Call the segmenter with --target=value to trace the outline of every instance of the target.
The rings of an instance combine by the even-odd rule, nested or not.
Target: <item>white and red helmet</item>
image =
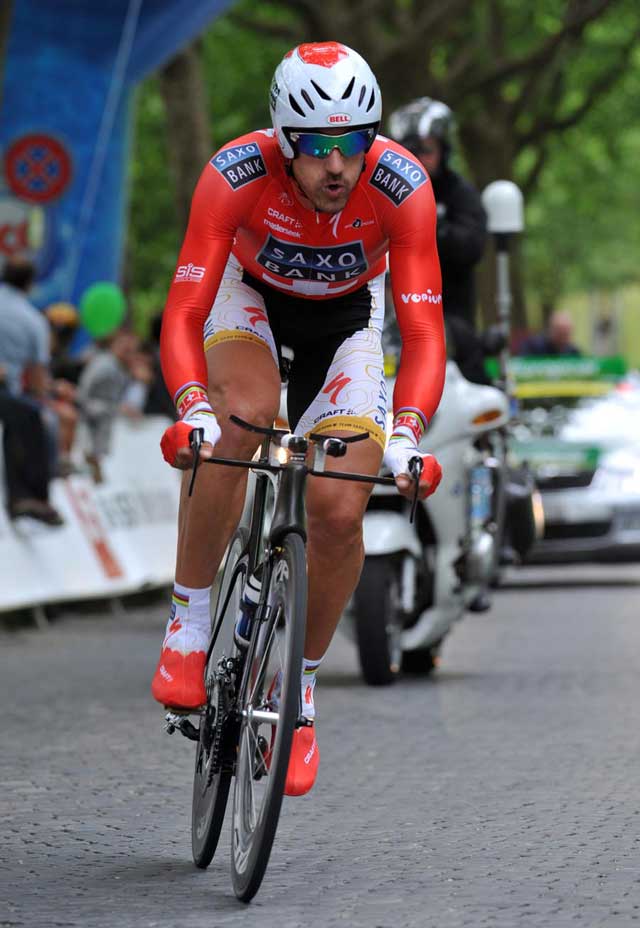
[[[276,69],[270,91],[270,111],[276,136],[285,157],[293,158],[295,154],[288,135],[289,130],[321,132],[331,128],[342,127],[347,131],[357,128],[372,128],[372,143],[378,130],[382,112],[380,89],[374,75],[366,61],[356,51],[338,42],[305,43],[289,51]]]

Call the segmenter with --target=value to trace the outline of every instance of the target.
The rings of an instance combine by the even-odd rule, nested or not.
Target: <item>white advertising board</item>
[[[8,519],[2,485],[0,513],[0,612],[55,602],[114,596],[172,583],[175,561],[180,474],[165,463],[160,453],[159,440],[169,421],[161,417],[147,417],[135,421],[120,419],[115,422],[111,454],[103,461],[104,482],[96,485],[87,473],[51,481],[50,500],[64,518],[65,524],[59,527],[50,527],[23,517],[12,522]]]

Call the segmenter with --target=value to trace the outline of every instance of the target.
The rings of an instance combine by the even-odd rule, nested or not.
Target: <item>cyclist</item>
[[[407,466],[440,399],[446,363],[439,266],[435,240],[435,205],[427,172],[402,147],[377,134],[381,116],[381,94],[370,67],[358,53],[337,42],[302,44],[289,52],[276,70],[269,95],[273,129],[252,132],[223,146],[205,168],[194,193],[189,223],[164,314],[161,338],[162,373],[177,405],[178,421],[167,429],[160,444],[167,462],[185,470],[193,461],[188,439],[193,428],[202,428],[206,438],[200,456],[251,457],[258,444],[256,437],[228,422],[231,412],[261,425],[271,425],[279,409],[281,346],[293,349],[288,388],[288,424],[298,433],[366,434],[370,437],[350,447],[344,469],[376,474],[385,448],[387,408],[380,336],[384,310],[384,278],[388,251],[403,348],[395,392],[393,426],[385,457],[402,494],[413,493]],[[191,499],[183,488],[173,605],[152,687],[153,696],[168,707],[193,708],[205,702],[203,674],[209,631],[209,598],[212,581],[242,510],[246,481],[245,471],[211,465],[201,470]],[[371,486],[310,478],[307,494],[309,602],[301,690],[302,712],[313,721],[315,676],[345,606],[357,582],[363,561],[362,522]],[[320,759],[313,725],[295,730],[285,793],[302,794],[312,787]],[[422,498],[435,490],[442,472],[435,458],[427,454],[420,487]]]
[[[482,257],[486,241],[486,216],[478,190],[449,166],[455,133],[455,116],[446,104],[428,97],[422,97],[394,111],[389,118],[389,130],[392,138],[403,145],[416,156],[431,178],[437,209],[437,243],[442,275],[444,309],[450,353],[468,379],[483,383],[488,382],[484,370],[484,352],[482,344],[476,333],[475,314],[476,309],[475,266]]]

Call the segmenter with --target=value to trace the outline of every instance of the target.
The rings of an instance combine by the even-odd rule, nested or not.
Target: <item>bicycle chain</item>
[[[218,663],[218,667],[215,673],[215,684],[219,689],[218,709],[214,725],[214,730],[210,753],[210,762],[207,780],[207,788],[211,785],[214,777],[224,768],[226,772],[232,772],[233,762],[224,764],[224,751],[229,735],[229,724],[233,717],[233,712],[226,707],[233,701],[233,677],[238,671],[237,661],[233,658],[223,658]],[[225,711],[220,711],[222,702],[225,704]]]

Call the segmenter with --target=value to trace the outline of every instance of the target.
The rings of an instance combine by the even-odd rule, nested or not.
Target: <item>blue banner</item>
[[[36,263],[38,274],[32,297],[39,307],[62,299],[76,303],[87,287],[99,279],[119,282],[127,195],[127,164],[130,152],[132,95],[135,84],[166,61],[231,4],[232,0],[52,0],[14,0],[5,67],[0,127],[0,265],[8,255],[30,253]]]

